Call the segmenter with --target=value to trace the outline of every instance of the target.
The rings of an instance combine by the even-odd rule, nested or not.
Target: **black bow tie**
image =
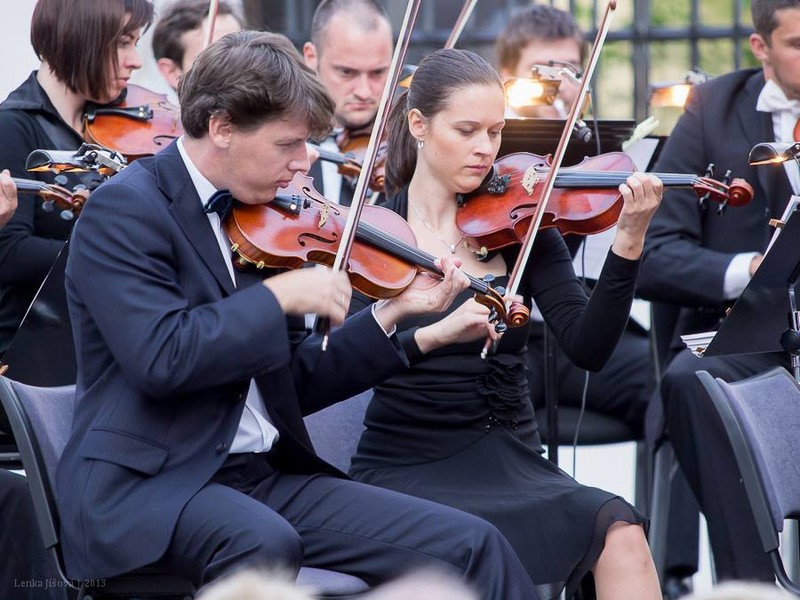
[[[209,213],[217,213],[222,221],[225,219],[229,213],[232,207],[234,199],[229,190],[223,189],[215,192],[210,198],[204,208],[204,212]]]

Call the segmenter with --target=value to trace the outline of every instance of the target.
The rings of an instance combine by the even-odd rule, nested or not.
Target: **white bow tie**
[[[765,85],[760,94],[757,103],[757,111],[774,113],[787,112],[791,113],[795,117],[800,117],[800,100],[789,100],[781,88],[770,79]]]

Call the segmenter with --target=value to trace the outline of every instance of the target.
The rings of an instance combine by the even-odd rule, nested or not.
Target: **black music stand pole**
[[[559,443],[558,420],[558,400],[556,340],[548,326],[543,322],[543,366],[545,407],[547,418],[547,440],[548,458],[554,465],[558,466],[558,449]]]

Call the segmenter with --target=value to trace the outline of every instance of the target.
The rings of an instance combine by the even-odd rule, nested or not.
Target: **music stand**
[[[502,133],[502,140],[498,156],[502,156],[516,152],[527,152],[543,155],[553,154],[558,144],[566,121],[557,119],[508,118]],[[600,143],[599,153],[621,151],[623,143],[631,137],[636,125],[635,120],[619,120],[600,119],[586,121],[586,126],[592,131],[592,138],[588,141],[583,141],[572,135],[562,165],[567,166],[578,164],[587,156],[596,156],[598,152],[598,134]]]
[[[790,354],[795,377],[800,383],[800,316],[795,298],[795,287],[800,276],[800,217],[796,208],[788,216],[779,234],[745,289],[740,296],[705,350],[702,356],[716,356],[732,354],[746,354],[785,351]]]

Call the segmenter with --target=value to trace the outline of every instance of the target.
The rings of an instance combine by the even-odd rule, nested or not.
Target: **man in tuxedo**
[[[442,506],[353,482],[315,455],[302,416],[358,393],[408,365],[392,331],[399,319],[445,308],[468,282],[453,262],[442,259],[444,279],[434,284],[425,276],[397,297],[343,321],[352,295],[347,276],[324,269],[300,269],[276,274],[268,270],[238,271],[233,264],[224,220],[232,198],[244,205],[269,204],[296,173],[308,168],[305,139],[329,127],[334,103],[285,37],[271,33],[241,32],[228,35],[202,52],[178,88],[185,136],[151,159],[142,159],[97,189],[75,229],[67,275],[67,291],[78,356],[77,406],[72,431],[56,475],[67,574],[77,579],[109,577],[151,565],[203,584],[240,565],[279,565],[293,573],[303,564],[349,572],[375,584],[427,563],[462,573],[492,599],[536,598],[531,582],[505,539],[487,522]],[[302,314],[316,311],[337,325],[324,352],[318,336],[305,336]]]
[[[393,51],[391,24],[383,7],[374,0],[323,0],[314,13],[311,29],[311,41],[304,43],[303,53],[306,64],[315,71],[335,102],[334,133],[319,144],[325,149],[340,151],[334,139],[339,133],[369,135],[387,79]],[[308,174],[317,181],[317,186],[329,200],[348,206],[352,203],[353,185],[341,177],[336,164],[316,161]]]
[[[755,32],[750,39],[751,48],[764,68],[743,70],[712,79],[694,90],[655,167],[660,172],[703,173],[710,162],[753,185],[755,193],[750,205],[729,209],[719,216],[714,206],[700,205],[691,190],[669,190],[651,225],[645,245],[639,281],[641,294],[648,299],[681,305],[675,333],[686,334],[717,328],[727,307],[739,296],[758,266],[773,231],[768,224],[770,217],[780,217],[791,194],[800,191],[800,175],[796,164],[755,167],[748,166],[748,152],[757,143],[767,141],[790,141],[800,112],[800,2],[796,0],[753,0],[751,7]],[[782,353],[697,358],[675,338],[676,354],[661,380],[659,409],[663,404],[666,428],[678,461],[707,520],[718,578],[774,580],[769,561],[762,550],[747,504],[744,490],[735,474],[733,453],[717,415],[696,381],[695,371],[703,369],[727,381],[735,381],[779,365],[788,367],[788,356]],[[664,427],[656,413],[650,424],[655,437]]]

